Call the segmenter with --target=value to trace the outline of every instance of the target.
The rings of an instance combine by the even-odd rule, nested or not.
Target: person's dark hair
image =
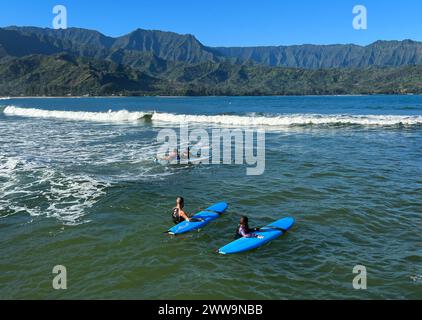
[[[240,222],[241,224],[246,226],[247,228],[248,226],[248,217],[244,216],[243,215],[240,219]]]
[[[176,203],[182,207],[183,207],[184,203],[184,198],[182,197],[177,197],[176,202]]]

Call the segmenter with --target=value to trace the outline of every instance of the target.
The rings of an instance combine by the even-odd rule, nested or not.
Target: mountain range
[[[161,31],[139,29],[120,37],[109,37],[96,31],[77,28],[62,30],[45,29],[33,27],[0,27],[0,95],[136,95],[264,95],[339,94],[410,93],[422,93],[422,43],[410,40],[398,41],[379,41],[367,46],[349,45],[308,45],[253,47],[209,47],[204,45],[193,36]]]

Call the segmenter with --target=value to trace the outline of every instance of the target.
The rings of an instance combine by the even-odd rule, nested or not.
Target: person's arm
[[[249,238],[257,238],[262,239],[263,237],[264,236],[258,235],[252,232],[248,232],[243,228],[241,228],[239,232],[242,237]],[[259,231],[259,229],[257,230],[253,230],[255,231]]]
[[[245,228],[240,228],[239,233],[242,237],[249,238],[256,236],[252,233],[248,233]]]
[[[186,213],[182,210],[180,210],[180,214],[179,212],[180,216],[181,216],[187,221],[191,220],[190,219]]]

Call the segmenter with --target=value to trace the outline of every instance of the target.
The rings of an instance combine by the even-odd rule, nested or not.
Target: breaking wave
[[[49,110],[30,108],[24,108],[12,106],[8,106],[4,108],[3,113],[7,115],[16,116],[40,118],[52,118],[68,120],[86,121],[107,122],[137,121],[142,119],[150,113],[142,112],[130,112],[126,110],[102,112],[89,112],[67,111],[59,111]]]
[[[7,106],[3,111],[5,115],[41,118],[53,118],[69,120],[104,122],[125,122],[146,120],[155,122],[178,123],[199,123],[242,126],[278,126],[282,127],[291,126],[324,125],[350,125],[373,126],[395,126],[399,125],[408,126],[413,126],[422,125],[422,116],[418,115],[407,116],[403,115],[361,115],[339,114],[291,114],[269,115],[194,115],[151,112],[130,112],[126,110],[102,112],[55,111],[51,110],[35,109]]]
[[[202,115],[182,115],[162,113],[154,113],[152,117],[153,121],[175,122],[214,123],[228,125],[251,126],[295,126],[318,125],[352,125],[375,126],[384,126],[405,125],[409,126],[422,124],[422,116],[408,116],[386,115],[333,115],[311,114],[289,114],[273,116],[249,116],[217,115],[210,116]]]

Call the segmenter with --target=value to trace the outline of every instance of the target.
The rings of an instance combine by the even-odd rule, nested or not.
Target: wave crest
[[[324,125],[333,126],[337,125],[386,126],[413,126],[422,125],[422,116],[416,115],[411,116],[397,115],[353,115],[347,114],[343,115],[339,114],[287,114],[267,116],[265,115],[247,115],[243,116],[237,115],[194,115],[151,112],[130,112],[126,110],[102,112],[55,111],[51,110],[35,109],[24,108],[12,106],[7,106],[3,111],[5,115],[44,118],[51,118],[82,121],[109,122],[121,122],[146,120],[147,121],[173,123],[197,123],[227,125],[252,127],[261,126],[281,127],[292,126]]]
[[[13,106],[7,106],[2,112],[7,115],[16,116],[40,118],[52,118],[69,120],[84,121],[107,122],[139,121],[140,120],[150,113],[142,112],[130,112],[126,110],[102,112],[94,112],[72,111],[61,111],[49,110],[30,108],[24,108]]]
[[[409,116],[387,115],[332,115],[310,114],[295,114],[272,116],[248,116],[220,115],[211,116],[203,115],[181,115],[161,113],[154,113],[152,120],[158,121],[183,123],[187,122],[202,123],[214,123],[226,125],[255,126],[294,126],[317,125],[353,125],[376,126],[409,125],[418,125],[422,124],[422,116]]]

